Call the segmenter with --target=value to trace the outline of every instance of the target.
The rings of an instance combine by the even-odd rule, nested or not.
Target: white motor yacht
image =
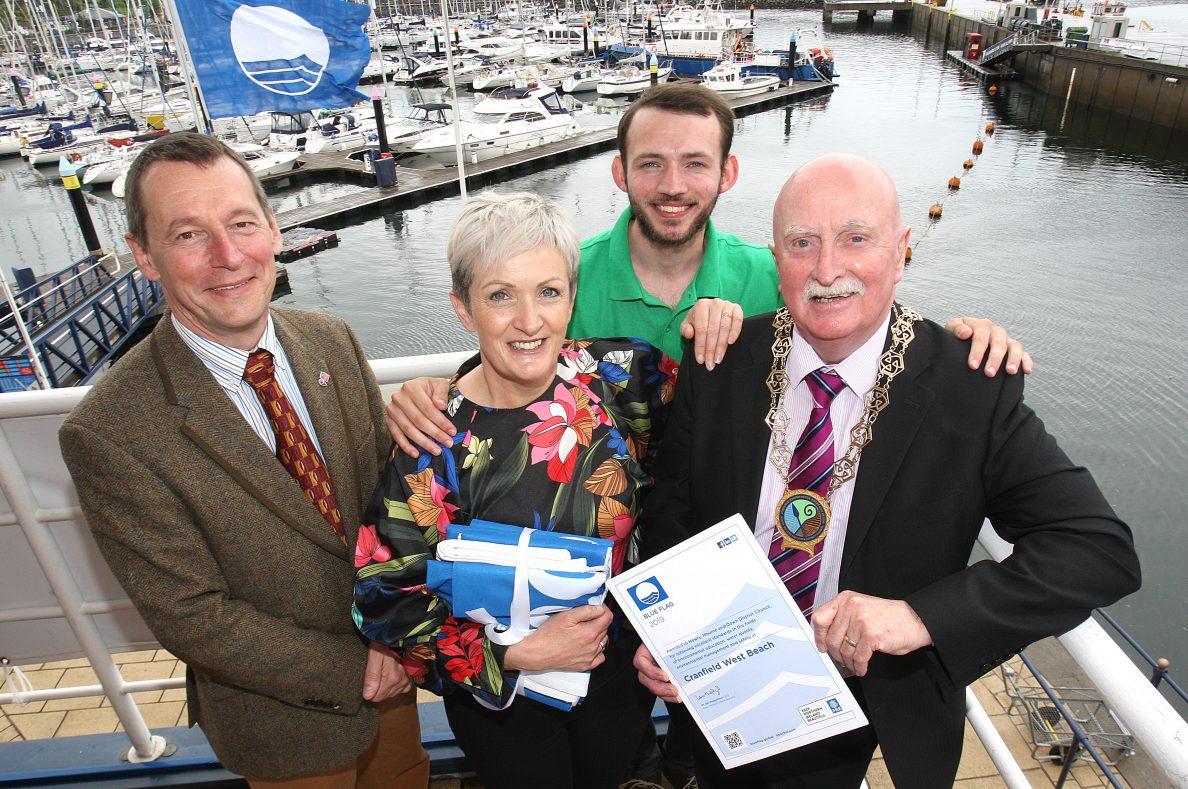
[[[310,128],[304,151],[312,153],[349,150],[377,144],[379,139],[374,115],[367,111],[350,113],[340,113],[322,120]],[[446,113],[451,105],[440,103],[413,104],[404,117],[386,121],[385,129],[390,151],[395,154],[405,154],[429,131],[447,126],[449,122]]]
[[[490,90],[501,87],[524,86],[535,84],[558,88],[562,85],[563,81],[573,73],[574,68],[554,64],[540,63],[520,66],[507,66],[489,69],[479,73],[472,79],[472,89],[476,91]]]
[[[652,82],[650,68],[637,64],[621,66],[602,77],[597,84],[598,95],[607,96],[635,95],[642,92],[651,86]],[[663,83],[668,80],[673,70],[671,64],[663,63],[659,66],[657,77],[659,83]]]
[[[228,143],[230,147],[240,154],[257,177],[262,177],[284,173],[294,169],[297,160],[301,155],[299,151],[285,150],[273,150],[254,143]]]
[[[500,88],[477,104],[471,117],[459,122],[464,157],[471,162],[482,161],[515,151],[524,150],[577,135],[583,131],[561,101],[556,91],[551,87],[517,88]],[[430,132],[413,147],[413,153],[426,155],[444,165],[456,165],[455,135],[452,127]]]
[[[595,91],[602,78],[611,74],[611,70],[603,68],[600,62],[579,63],[571,75],[565,78],[561,84],[561,90],[567,93],[576,93],[586,91]]]
[[[702,75],[702,84],[729,99],[745,97],[776,90],[779,86],[780,80],[778,76],[773,74],[744,74],[742,64],[734,62],[722,62]]]

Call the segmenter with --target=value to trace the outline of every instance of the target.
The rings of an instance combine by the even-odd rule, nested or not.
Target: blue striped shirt
[[[257,393],[243,377],[250,352],[222,345],[202,337],[181,324],[171,312],[171,320],[181,339],[196,355],[207,368],[254,431],[275,455],[276,449],[276,436]],[[272,317],[269,313],[265,330],[255,349],[268,350],[274,358],[276,380],[292,405],[318,451],[322,453],[315,430],[285,352],[275,332]]]

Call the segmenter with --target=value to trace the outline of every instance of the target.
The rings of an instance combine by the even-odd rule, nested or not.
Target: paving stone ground
[[[0,742],[107,733],[122,730],[118,720],[106,697],[94,696],[29,703],[0,705]],[[974,685],[974,691],[1033,787],[1053,787],[1060,772],[1060,764],[1037,760],[1027,721],[1019,702],[1014,703],[1001,671],[994,671]],[[964,751],[955,787],[959,789],[997,789],[1005,786],[984,747],[967,724]],[[124,677],[130,681],[184,676],[185,666],[167,651],[159,649],[113,655]],[[22,670],[35,689],[97,684],[97,679],[85,658],[24,666]],[[150,729],[187,724],[184,688],[136,693],[134,697]],[[1077,763],[1066,786],[1072,789],[1085,789],[1110,785],[1092,763]],[[866,779],[871,789],[895,789],[878,752]],[[434,780],[432,789],[482,789],[474,778],[450,777]],[[1006,665],[1022,676],[1027,672],[1017,658]],[[1120,783],[1128,789],[1132,786],[1119,776]],[[435,698],[422,691],[424,700]]]

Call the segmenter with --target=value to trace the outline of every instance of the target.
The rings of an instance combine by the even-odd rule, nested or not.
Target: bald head
[[[833,153],[820,156],[809,161],[796,170],[784,185],[776,201],[775,216],[779,217],[782,204],[798,199],[813,200],[823,189],[842,198],[849,194],[857,200],[860,196],[890,212],[891,223],[896,228],[901,227],[902,221],[897,191],[892,179],[884,169],[870,161],[851,154]],[[775,236],[778,240],[782,230],[775,228]]]
[[[848,356],[879,330],[891,310],[896,285],[901,279],[910,230],[903,228],[897,193],[892,179],[882,168],[857,156],[831,153],[812,160],[797,170],[783,187],[776,202],[773,219],[774,252],[780,276],[780,291],[801,332],[825,362],[836,363]]]

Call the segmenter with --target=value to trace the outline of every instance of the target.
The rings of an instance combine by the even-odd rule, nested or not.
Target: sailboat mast
[[[453,50],[449,36],[449,16],[447,0],[440,0],[440,4],[446,41],[447,71],[452,109],[456,159],[460,194],[463,204],[468,200],[464,159],[461,135],[461,128],[459,124],[460,115],[454,71]]]

